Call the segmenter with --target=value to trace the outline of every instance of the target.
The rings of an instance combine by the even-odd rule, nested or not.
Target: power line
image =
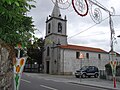
[[[82,31],[72,36],[68,37],[68,39],[70,38],[74,38],[73,37],[78,35],[84,32],[97,25],[98,24],[95,24]]]
[[[90,29],[99,24],[101,23],[97,23],[93,25],[84,30],[83,30],[80,32],[72,36],[68,37],[68,39],[70,39],[86,31]],[[102,22],[109,18],[109,17],[106,18],[101,21]]]
[[[107,33],[100,33],[102,34],[97,34],[84,36],[79,36],[82,37],[88,37],[89,38],[91,36],[96,36],[105,34]]]
[[[82,37],[88,37],[89,38],[91,36],[95,37],[94,36],[102,35],[107,33],[108,35],[109,31],[105,33],[95,34],[93,34],[85,36],[79,36]],[[120,30],[116,30],[114,31],[118,31]]]

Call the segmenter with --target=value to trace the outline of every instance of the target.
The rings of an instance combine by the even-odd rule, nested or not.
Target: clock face
[[[62,32],[62,23],[58,23],[58,32]]]

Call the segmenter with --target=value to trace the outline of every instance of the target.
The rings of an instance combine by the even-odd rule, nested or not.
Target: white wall
[[[105,70],[105,63],[106,65],[109,61],[109,55],[106,53],[99,53],[95,52],[81,51],[73,50],[65,49],[61,49],[60,56],[61,54],[60,58],[61,62],[60,60],[61,65],[60,63],[60,68],[61,72],[72,72],[74,74],[75,71],[81,67],[81,59],[76,59],[76,52],[80,52],[80,53],[84,54],[84,58],[85,57],[83,60],[82,58],[82,66],[87,65],[92,65],[96,66],[101,70]],[[87,53],[89,53],[89,59],[86,58],[86,52]],[[98,54],[101,54],[101,60],[98,59]]]

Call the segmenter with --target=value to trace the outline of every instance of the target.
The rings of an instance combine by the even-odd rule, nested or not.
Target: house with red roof
[[[60,62],[58,63],[64,63],[59,65],[61,66],[60,69],[61,73],[66,74],[74,74],[75,70],[76,70],[82,67],[83,66],[88,66],[90,65],[98,67],[101,70],[105,70],[105,63],[106,65],[109,61],[109,56],[108,52],[105,51],[99,48],[88,47],[84,46],[70,45],[62,45],[58,46],[60,50],[60,55],[59,53],[60,57],[59,55],[60,58]],[[79,56],[83,55],[82,56],[82,57]]]

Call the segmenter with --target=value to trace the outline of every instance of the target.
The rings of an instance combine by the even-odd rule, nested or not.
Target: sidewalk
[[[116,88],[114,88],[114,84],[113,84],[113,81],[110,81],[111,80],[99,79],[99,78],[84,78],[84,79],[81,79],[81,78],[76,78],[75,76],[64,76],[64,75],[60,75],[60,76],[58,75],[58,76],[55,75],[56,77],[61,77],[61,78],[64,78],[68,80],[69,83],[73,83],[73,84],[80,84],[80,85],[91,86],[91,87],[98,87],[99,88],[107,89],[107,90],[120,90],[120,82],[116,82]],[[54,76],[54,75],[53,75]]]
[[[79,80],[79,83],[78,81],[74,81],[70,82],[70,83],[83,85],[88,86],[96,87],[110,90],[120,90],[120,82],[117,82],[116,84],[116,88],[114,88],[113,81],[106,80],[98,79],[89,80],[85,79],[81,79],[83,80]]]

